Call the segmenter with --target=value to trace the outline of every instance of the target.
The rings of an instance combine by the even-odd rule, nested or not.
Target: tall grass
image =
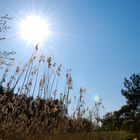
[[[50,56],[39,55],[38,51],[38,47],[37,45],[32,55],[24,66],[17,66],[15,70],[10,78],[8,77],[10,64],[6,67],[4,72],[1,78],[0,87],[0,138],[9,139],[22,139],[26,137],[26,139],[47,139],[63,139],[67,138],[68,139],[87,139],[98,138],[97,133],[92,134],[94,131],[99,129],[99,109],[101,105],[101,101],[96,103],[91,110],[85,105],[85,101],[84,97],[88,89],[81,87],[79,91],[79,96],[74,98],[76,106],[73,110],[73,112],[70,116],[69,111],[69,105],[73,102],[70,98],[70,93],[73,88],[73,79],[71,74],[71,70],[68,70],[65,75],[65,83],[64,92],[58,93],[58,88],[59,78],[61,75],[62,64],[58,65],[54,62]],[[57,135],[57,138],[54,136]]]

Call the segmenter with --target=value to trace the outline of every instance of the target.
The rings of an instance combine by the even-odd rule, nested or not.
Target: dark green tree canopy
[[[124,119],[124,123],[126,128],[130,131],[136,132],[136,133],[140,132],[140,126],[139,128],[140,124],[140,74],[132,74],[132,75],[129,80],[125,78],[124,83],[124,89],[121,90],[122,95],[126,98],[126,105],[122,106],[120,110],[119,111],[121,115],[120,117]]]
[[[128,79],[125,78],[124,81],[124,87],[121,91],[122,95],[126,98],[126,104],[122,106],[120,110],[109,113],[107,113],[104,117],[102,121],[102,128],[105,130],[125,130],[127,131],[137,133],[135,134],[140,135],[140,74],[132,74],[132,76]]]
[[[125,109],[129,111],[132,110],[134,114],[135,116],[135,114],[140,112],[139,108],[140,110],[140,74],[133,74],[130,78],[130,80],[129,80],[125,78],[124,83],[125,88],[124,89],[123,88],[121,92],[124,97],[126,98],[127,102],[127,106],[122,108],[123,110]],[[130,107],[127,107],[128,106]]]

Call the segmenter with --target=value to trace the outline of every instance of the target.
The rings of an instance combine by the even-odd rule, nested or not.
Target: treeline
[[[110,131],[119,130],[126,130],[126,131],[135,133],[138,135],[140,135],[140,74],[134,74],[129,78],[131,79],[126,79],[125,77],[124,84],[124,89],[121,90],[122,95],[125,97],[126,101],[126,105],[124,105],[117,111],[107,113],[102,120],[102,129],[105,130],[112,130]]]

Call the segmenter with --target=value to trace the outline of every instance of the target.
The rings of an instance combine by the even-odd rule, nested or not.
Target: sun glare
[[[29,43],[35,44],[39,43],[43,43],[47,38],[47,37],[49,34],[48,24],[47,23],[45,19],[41,18],[38,16],[29,16],[27,17],[21,21],[20,26],[19,24],[20,29],[19,33],[22,39],[26,40]]]
[[[97,95],[95,95],[92,97],[95,102],[99,101],[100,99],[101,98]]]

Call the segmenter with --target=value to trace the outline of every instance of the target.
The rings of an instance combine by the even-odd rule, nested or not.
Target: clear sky
[[[53,55],[58,62],[63,64],[65,69],[71,68],[74,80],[74,92],[78,92],[78,87],[87,85],[88,91],[86,101],[91,102],[92,98],[98,96],[102,99],[107,112],[108,111],[119,109],[125,102],[124,97],[121,96],[121,88],[123,88],[123,83],[124,77],[129,77],[131,74],[140,72],[140,0],[21,0],[0,0],[0,16],[7,14],[15,18],[9,24],[13,28],[4,35],[8,37],[6,41],[0,41],[0,49],[13,50],[17,51],[16,57],[20,60],[26,57],[31,50],[28,45],[17,37],[12,35],[17,32],[18,28],[17,27],[18,22],[27,15],[33,13],[38,14],[47,19],[51,29],[55,34],[49,38],[44,45],[44,47],[49,53]]]

